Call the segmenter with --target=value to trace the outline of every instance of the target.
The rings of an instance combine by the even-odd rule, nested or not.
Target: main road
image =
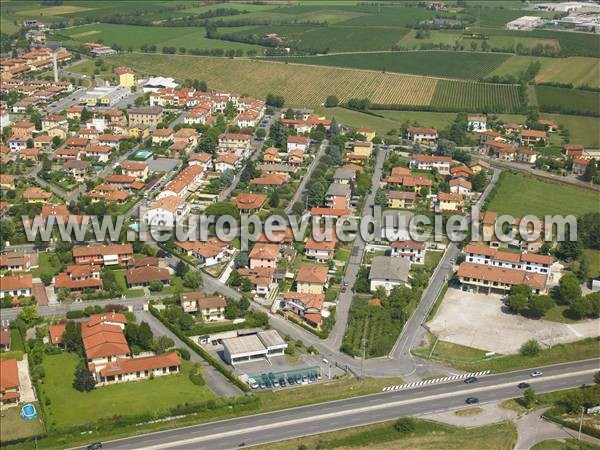
[[[527,382],[539,394],[593,383],[593,376],[600,368],[600,360],[596,359],[544,367],[540,369],[543,373],[541,377],[531,378],[530,369],[482,377],[475,383],[469,384],[459,381],[427,385],[419,388],[397,390],[243,417],[148,434],[104,443],[103,448],[110,450],[157,449],[206,449],[215,450],[236,448],[241,445],[253,445],[304,436],[391,420],[404,416],[418,416],[428,413],[452,410],[463,408],[467,397],[477,397],[481,403],[495,402],[521,396],[523,392],[516,386],[521,382]]]

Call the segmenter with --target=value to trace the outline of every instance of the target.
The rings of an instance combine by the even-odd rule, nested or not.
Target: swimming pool
[[[21,415],[23,419],[27,420],[31,420],[35,418],[37,414],[35,408],[33,404],[26,404],[22,407],[21,411]]]
[[[141,159],[145,160],[152,156],[153,152],[150,150],[137,150],[131,157],[134,159]]]

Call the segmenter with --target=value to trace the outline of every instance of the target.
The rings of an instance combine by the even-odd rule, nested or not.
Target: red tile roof
[[[322,266],[313,264],[302,264],[296,275],[296,282],[313,283],[317,283],[324,284],[327,280],[328,267]]]

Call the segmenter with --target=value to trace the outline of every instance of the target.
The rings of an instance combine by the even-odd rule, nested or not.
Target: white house
[[[467,245],[464,249],[465,257],[465,261],[471,263],[494,266],[504,268],[517,269],[535,273],[546,274],[550,273],[550,268],[555,261],[554,257],[547,255],[542,255],[528,252],[516,253],[504,251],[482,245]]]
[[[397,240],[399,241],[394,241],[390,244],[391,250],[391,256],[403,258],[407,260],[411,263],[424,264],[425,260],[426,246],[425,242],[421,242],[412,240]]]
[[[186,216],[189,211],[189,204],[179,197],[175,195],[170,195],[172,196],[163,197],[155,201],[144,214],[144,218],[150,227],[170,227],[175,225],[176,221],[181,219]]]
[[[410,264],[409,260],[402,258],[397,258],[389,256],[377,256],[373,258],[369,275],[370,289],[373,293],[378,287],[383,287],[388,295],[395,286],[407,286],[409,279],[409,274]]]
[[[468,124],[468,128],[473,131],[478,132],[482,132],[487,130],[487,116],[483,115],[471,115],[467,117]]]
[[[310,143],[310,138],[303,136],[288,136],[287,141],[287,151],[289,152],[293,150],[300,150],[304,153],[307,149]]]

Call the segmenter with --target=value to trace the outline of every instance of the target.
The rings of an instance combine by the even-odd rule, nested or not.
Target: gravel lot
[[[499,295],[474,294],[451,288],[447,293],[435,318],[427,323],[432,333],[445,341],[504,354],[517,353],[521,345],[526,341],[533,338],[539,341],[542,345],[551,346],[555,344],[576,341],[588,337],[597,336],[600,329],[600,319],[588,320],[573,324],[565,324],[543,320],[533,320],[509,313],[504,306]]]

